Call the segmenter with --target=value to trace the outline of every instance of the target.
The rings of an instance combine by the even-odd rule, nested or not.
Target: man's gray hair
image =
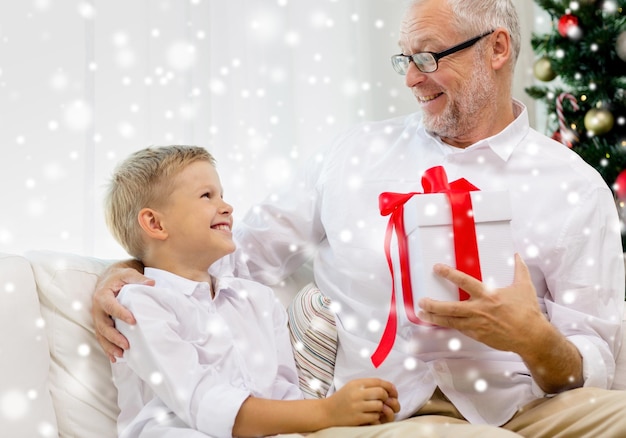
[[[518,14],[512,0],[439,0],[447,3],[453,11],[452,24],[461,34],[465,34],[469,38],[499,27],[505,29],[509,32],[511,40],[512,52],[511,60],[513,68],[519,56],[521,41],[521,34]],[[417,4],[425,0],[412,0],[409,4]]]

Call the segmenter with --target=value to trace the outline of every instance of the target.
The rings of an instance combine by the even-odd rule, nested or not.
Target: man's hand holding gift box
[[[486,305],[490,297],[495,298],[497,288],[510,285],[514,281],[514,263],[527,274],[515,271],[521,281],[531,282],[521,259],[514,261],[514,251],[510,228],[511,212],[508,192],[483,192],[464,179],[448,182],[444,168],[439,166],[427,170],[422,179],[423,193],[381,193],[380,198],[381,215],[390,216],[385,243],[385,250],[392,278],[391,304],[387,324],[378,348],[371,358],[375,366],[379,366],[392,348],[398,327],[397,312],[403,308],[408,320],[416,324],[456,328],[480,342],[482,330],[489,330],[488,320],[499,314],[492,308],[498,304]],[[477,308],[484,317],[479,321],[469,318]]]
[[[444,327],[456,329],[468,336],[493,348],[505,351],[518,349],[512,343],[511,333],[521,326],[526,326],[528,331],[542,327],[529,323],[537,319],[549,325],[548,321],[543,315],[536,300],[535,290],[532,284],[528,269],[519,255],[515,254],[514,280],[506,287],[492,289],[469,275],[443,264],[434,265],[434,271],[437,276],[447,280],[468,292],[470,299],[466,301],[440,301],[429,298],[420,298],[418,304],[421,309],[418,315],[422,321]]]

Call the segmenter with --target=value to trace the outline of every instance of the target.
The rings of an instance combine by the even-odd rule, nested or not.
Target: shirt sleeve
[[[613,198],[608,187],[589,190],[588,196],[582,198],[563,227],[557,251],[561,255],[555,259],[559,261],[546,278],[549,294],[545,299],[546,310],[550,320],[578,349],[583,359],[584,385],[610,389],[615,371],[615,361],[620,347],[624,302],[625,278],[620,226]]]
[[[234,233],[240,249],[240,260],[245,260],[249,273],[249,277],[267,285],[274,285],[294,272],[314,255],[318,245],[325,237],[325,232],[321,222],[320,205],[320,181],[330,153],[330,147],[307,159],[305,165],[296,173],[296,177],[279,192],[270,196],[250,210],[234,228]]]
[[[228,338],[216,336],[211,339],[209,352],[203,352],[203,358],[199,361],[199,352],[194,343],[183,337],[191,324],[198,323],[207,324],[207,321],[193,321],[193,313],[185,303],[186,297],[163,290],[139,285],[126,285],[117,299],[136,316],[137,324],[130,326],[118,319],[115,325],[128,339],[132,347],[123,354],[129,368],[139,376],[169,408],[190,427],[215,437],[230,437],[236,416],[242,404],[251,393],[246,388],[244,376],[237,369],[220,370],[220,363],[227,355],[232,354],[232,343]],[[183,326],[179,321],[186,321]]]

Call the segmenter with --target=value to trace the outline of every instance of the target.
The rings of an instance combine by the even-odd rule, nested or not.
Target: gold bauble
[[[550,59],[547,57],[540,58],[534,63],[533,70],[535,77],[541,81],[548,82],[554,79],[557,75],[552,68]]]
[[[612,114],[609,110],[602,108],[591,108],[586,114],[584,118],[584,124],[586,129],[594,135],[602,135],[612,130],[614,123],[614,118]]]
[[[615,45],[616,52],[618,56],[622,61],[626,61],[626,30],[621,32],[618,36],[616,40],[616,47]]]

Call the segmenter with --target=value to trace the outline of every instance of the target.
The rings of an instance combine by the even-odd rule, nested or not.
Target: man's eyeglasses
[[[442,58],[472,46],[478,42],[482,38],[494,32],[494,29],[485,33],[442,51],[437,53],[431,52],[420,52],[410,55],[397,54],[391,57],[391,61],[394,68],[397,73],[402,75],[406,75],[411,61],[413,61],[419,70],[424,73],[428,73],[435,72],[438,68],[438,61]]]

